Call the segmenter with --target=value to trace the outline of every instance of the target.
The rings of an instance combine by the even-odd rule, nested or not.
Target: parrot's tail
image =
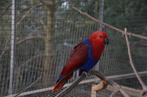
[[[61,81],[60,81],[56,84],[55,85],[52,91],[54,93],[60,91],[64,85],[67,81],[63,80]]]
[[[52,91],[53,93],[57,92],[61,90],[65,83],[67,83],[68,80],[72,77],[73,73],[70,74],[64,77],[60,75],[60,76],[55,85]]]

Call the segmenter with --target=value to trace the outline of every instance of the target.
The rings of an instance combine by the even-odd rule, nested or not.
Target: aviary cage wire
[[[61,9],[56,11],[55,27],[55,31],[51,35],[51,40],[48,41],[53,44],[51,47],[52,49],[49,55],[51,59],[48,59],[48,65],[44,67],[44,62],[46,57],[45,50],[45,41],[46,33],[42,25],[46,25],[47,17],[47,9],[37,3],[34,7],[32,0],[16,0],[16,11],[15,9],[16,15],[16,19],[15,23],[16,27],[15,45],[15,60],[13,78],[12,90],[12,94],[17,94],[21,90],[28,86],[39,78],[42,74],[46,74],[39,80],[34,84],[26,90],[22,92],[19,96],[26,97],[55,97],[56,94],[53,94],[49,91],[51,87],[55,82],[62,68],[65,63],[68,56],[73,46],[91,33],[99,28],[99,24],[96,22],[86,17],[81,15],[76,11],[71,8],[68,9],[67,13],[62,14]],[[129,63],[129,59],[127,51],[127,48],[124,36],[116,31],[106,26],[105,25],[105,30],[109,33],[111,41],[109,46],[106,48],[102,58],[101,58],[99,70],[106,76],[110,78],[120,84],[128,87],[141,89],[141,87],[135,76],[131,67]],[[10,33],[11,31],[11,13],[9,3],[8,5],[8,10],[2,15],[0,19],[1,23],[0,28],[0,45],[1,43],[0,52],[0,77],[1,75],[0,84],[0,96],[4,96],[13,97],[8,94],[10,79],[10,45],[12,40],[10,39],[11,35]],[[133,59],[135,63],[135,66],[139,72],[142,72],[142,75],[146,75],[146,68],[147,60],[146,62],[147,55],[143,53],[147,50],[147,48],[143,46],[136,46],[141,44],[136,43],[134,46],[134,40],[139,41],[146,43],[146,41],[135,37],[130,37],[129,39],[131,43],[131,48],[133,55]],[[94,84],[93,77],[89,77],[91,78],[87,78],[87,83],[79,85],[70,92],[66,97],[90,97],[92,92],[91,91],[92,85]],[[106,89],[97,93],[95,97],[110,97],[112,91]],[[74,76],[69,83],[70,83],[77,78],[76,72]],[[124,97],[120,93],[116,93],[118,94],[113,97]],[[147,77],[143,76],[143,79],[146,84]],[[12,1],[9,1],[11,6]],[[73,18],[77,16],[79,18]],[[139,64],[141,60],[142,64]],[[136,95],[131,95],[134,97]]]

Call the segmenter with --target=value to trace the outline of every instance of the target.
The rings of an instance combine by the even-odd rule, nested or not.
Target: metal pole
[[[99,0],[99,19],[102,23],[103,22],[103,18],[104,10],[104,0]],[[100,23],[99,25],[99,29],[97,30],[102,31],[103,31],[104,25]],[[100,69],[100,64],[99,66],[100,61],[95,67],[96,68],[94,69],[99,71]],[[97,6],[97,5],[96,4],[96,6]]]
[[[102,23],[103,22],[104,12],[104,0],[99,0],[99,19]],[[102,25],[104,24],[100,24],[99,31],[102,31],[104,26]]]
[[[9,95],[13,93],[13,73],[14,63],[14,59],[15,45],[15,0],[12,0],[11,14],[11,47],[10,60],[10,75],[9,86],[9,90],[8,91]]]

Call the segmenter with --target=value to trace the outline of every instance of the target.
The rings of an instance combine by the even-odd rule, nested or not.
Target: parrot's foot
[[[103,80],[98,84],[93,86],[92,89],[94,91],[98,92],[106,88],[108,84],[108,81],[107,80]]]

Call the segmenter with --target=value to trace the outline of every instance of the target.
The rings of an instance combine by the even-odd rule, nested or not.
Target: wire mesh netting
[[[1,97],[9,95],[8,90],[9,92],[10,86],[10,80],[14,81],[13,82],[12,87],[12,94],[16,94],[21,90],[27,87],[32,83],[37,80],[37,82],[23,92],[23,93],[28,92],[21,97],[55,97],[56,94],[51,93],[51,88],[47,88],[54,85],[58,77],[61,70],[65,64],[68,57],[73,47],[83,39],[87,37],[91,33],[99,29],[99,24],[82,15],[74,10],[70,6],[67,2],[60,2],[56,4],[57,7],[54,14],[55,14],[53,22],[54,27],[53,31],[50,31],[50,18],[50,10],[46,7],[38,0],[15,0],[15,14],[15,24],[16,28],[15,35],[14,60],[13,75],[13,79],[10,79],[10,72],[11,40],[12,42],[11,35],[11,7],[12,1],[8,0],[4,7],[0,7],[2,12],[0,16],[0,79],[0,95]],[[99,64],[100,65],[99,70],[106,76],[110,77],[118,83],[122,85],[127,86],[132,88],[141,89],[140,83],[137,81],[136,76],[118,77],[125,74],[129,74],[134,73],[129,63],[129,59],[128,55],[127,48],[124,36],[120,33],[105,26],[105,31],[108,32],[110,38],[110,42],[109,46],[107,46]],[[129,37],[130,42],[133,56],[134,63],[136,68],[139,72],[146,71],[147,65],[147,49],[146,40],[144,40],[132,37]],[[94,81],[79,85],[70,92],[66,97],[91,97],[91,87]],[[112,91],[106,89],[96,94],[97,97],[110,97]],[[146,31],[141,29],[140,26],[136,27],[135,26],[136,30],[132,26],[128,26],[128,30],[129,29],[133,31]],[[73,81],[78,77],[75,72],[73,78],[69,82],[69,83]],[[147,78],[143,75],[143,81],[147,84]],[[88,7],[87,3],[81,3],[81,7],[82,6],[86,6]],[[123,97],[119,92],[115,97]],[[85,12],[89,12],[89,9],[85,9]],[[86,80],[95,79],[91,77]],[[119,27],[123,28],[122,23]],[[98,70],[97,66],[94,70]],[[133,21],[134,23],[139,21]],[[106,17],[106,22],[108,20]],[[80,7],[80,5],[76,6]],[[31,92],[36,91],[38,92]]]

